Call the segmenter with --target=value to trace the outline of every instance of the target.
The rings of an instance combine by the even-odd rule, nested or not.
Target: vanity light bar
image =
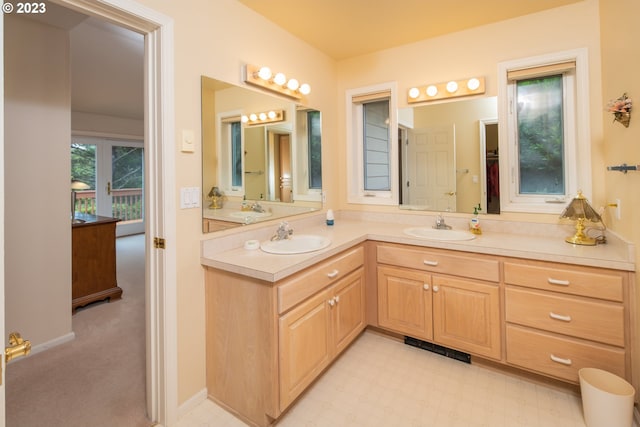
[[[484,77],[475,77],[467,79],[457,80],[445,82],[418,87],[414,87],[410,88],[407,94],[407,102],[412,103],[425,102],[443,99],[466,96],[481,94],[485,93],[485,81]]]
[[[266,112],[252,113],[248,115],[242,115],[241,120],[243,124],[248,125],[260,125],[269,123],[280,122],[285,120],[285,114],[284,110],[271,110]]]
[[[309,84],[305,83],[300,84],[298,80],[294,78],[288,78],[282,73],[275,73],[274,75],[268,67],[260,67],[248,64],[244,68],[244,81],[249,84],[262,88],[299,100],[304,96],[309,94],[311,89]]]

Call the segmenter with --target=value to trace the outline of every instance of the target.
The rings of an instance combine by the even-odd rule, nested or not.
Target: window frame
[[[387,82],[380,84],[348,90],[346,91],[347,141],[347,195],[348,203],[378,205],[398,205],[399,201],[398,190],[398,154],[397,131],[398,127],[397,108],[397,82]],[[371,100],[389,98],[389,136],[390,190],[364,191],[364,143],[363,118],[364,110],[362,102],[353,100],[362,97],[371,97]],[[384,94],[376,98],[377,94]]]
[[[498,76],[499,132],[501,136],[499,141],[500,159],[500,203],[502,212],[519,212],[559,214],[578,190],[582,190],[586,197],[590,198],[592,189],[591,172],[591,151],[587,49],[572,50],[498,63]],[[509,71],[532,69],[572,61],[576,62],[573,72],[563,73],[564,156],[565,195],[519,194],[519,187],[517,121],[515,103],[515,86],[508,78]],[[541,75],[558,75],[558,71],[552,70]],[[529,77],[523,77],[514,80],[524,80]]]
[[[242,186],[234,186],[232,183],[232,171],[233,167],[232,162],[231,144],[217,144],[218,169],[217,173],[218,175],[217,180],[224,193],[229,196],[244,196],[245,177],[244,174],[244,155],[241,160],[242,164],[241,168],[242,172]],[[217,113],[216,122],[217,141],[227,141],[231,142],[231,124],[235,122],[240,121],[241,152],[244,152],[244,143],[245,139],[244,132],[244,126],[241,121],[242,111],[238,110]]]

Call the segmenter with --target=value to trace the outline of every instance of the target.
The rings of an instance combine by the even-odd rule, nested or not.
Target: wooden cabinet
[[[283,411],[335,358],[343,350],[349,345],[365,327],[364,314],[364,269],[360,267],[328,289],[320,292],[280,317],[279,322],[280,390],[280,407]]]
[[[364,248],[357,246],[302,271],[280,282],[271,283],[224,271],[206,268],[207,355],[207,389],[211,398],[251,425],[264,426],[272,424],[280,415],[306,388],[365,328]]]
[[[121,298],[122,289],[117,286],[116,269],[116,237],[115,230],[118,219],[114,218],[86,215],[79,216],[84,222],[72,224],[72,312],[75,313],[76,309],[93,302],[107,299],[112,300]]]
[[[612,270],[573,266],[556,263],[519,260],[509,260],[504,263],[505,285],[506,341],[506,358],[508,363],[533,371],[578,384],[578,370],[584,367],[601,368],[630,380],[629,327],[628,289],[628,273]]]
[[[428,250],[420,248],[395,245],[380,244],[377,249],[378,273],[378,326],[406,335],[436,343],[474,354],[497,359],[501,358],[500,294],[498,261],[480,256],[452,254],[448,251]],[[487,282],[475,279],[493,280]]]

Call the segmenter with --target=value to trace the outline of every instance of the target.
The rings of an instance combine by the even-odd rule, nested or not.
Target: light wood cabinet
[[[365,328],[364,248],[356,246],[304,270],[280,282],[272,283],[225,271],[206,268],[207,360],[207,388],[209,397],[251,425],[264,426],[273,424],[284,410],[306,389]]]
[[[378,326],[409,336],[429,341],[459,350],[495,359],[501,359],[500,287],[498,283],[481,281],[474,278],[499,280],[499,266],[497,261],[480,256],[451,254],[447,251],[425,250],[420,248],[395,245],[381,244],[377,247],[378,275]],[[429,274],[435,270],[439,274]]]
[[[630,380],[629,332],[630,328],[628,274],[620,271],[569,265],[549,262],[518,260],[506,260],[504,266],[506,334],[506,359],[509,364],[573,383],[579,383],[578,372],[583,366],[603,369]]]
[[[364,269],[360,267],[328,289],[319,293],[280,317],[279,323],[280,387],[280,407],[283,411],[357,336],[365,327],[364,312]]]

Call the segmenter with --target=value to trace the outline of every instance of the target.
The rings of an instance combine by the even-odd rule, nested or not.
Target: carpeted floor
[[[114,426],[147,427],[152,424],[146,417],[145,400],[144,235],[134,235],[117,239],[117,268],[118,284],[123,290],[123,299],[112,303],[101,302],[79,309],[72,319],[76,339],[72,341],[23,359],[8,366],[6,376],[6,426],[11,427],[31,427],[35,426],[64,427],[110,427]]]

